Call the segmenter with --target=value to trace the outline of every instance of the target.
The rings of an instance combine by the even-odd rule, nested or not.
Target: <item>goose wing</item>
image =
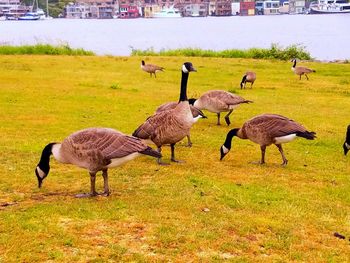
[[[311,73],[315,71],[311,69],[306,67],[298,66],[295,70],[299,73]]]
[[[148,147],[140,139],[130,136],[128,136],[120,132],[113,129],[105,128],[91,128],[73,134],[68,138],[74,148],[79,150],[82,154],[86,154],[88,156],[96,156],[103,157],[98,159],[109,160],[115,158],[120,158],[128,155],[132,153],[139,152],[144,150]]]
[[[133,133],[132,136],[134,136],[141,139],[146,139],[144,140],[150,139],[152,140],[157,132],[158,127],[164,127],[167,122],[168,122],[168,119],[167,114],[172,110],[167,110],[155,114],[147,118],[145,122],[138,127]]]
[[[165,68],[152,64],[147,64],[143,66],[145,67],[143,68],[147,71],[151,71],[153,72],[154,71],[158,71],[156,70],[161,71],[165,70],[163,69]]]
[[[303,126],[296,122],[286,117],[280,115],[272,114],[266,114],[255,117],[246,124],[268,134],[272,137],[280,137],[295,133],[306,132],[306,130]]]
[[[156,113],[157,113],[168,110],[174,109],[177,105],[179,103],[175,102],[168,102],[166,103],[165,103],[161,105],[156,109]]]
[[[246,100],[242,97],[231,93],[230,92],[222,91],[218,90],[213,92],[211,98],[219,105],[236,105],[238,104],[250,102],[251,101]]]

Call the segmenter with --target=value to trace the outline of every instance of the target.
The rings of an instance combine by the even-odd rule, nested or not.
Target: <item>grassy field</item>
[[[350,64],[299,63],[316,69],[309,81],[301,80],[291,72],[291,62],[265,60],[173,57],[19,56],[0,56],[0,223],[0,262],[271,262],[345,262],[350,260],[350,159],[343,155],[342,146],[349,121],[350,89]],[[111,197],[76,199],[75,194],[89,191],[90,183],[87,171],[52,160],[50,174],[44,182],[42,189],[38,189],[34,170],[44,146],[51,141],[60,141],[75,130],[96,126],[111,127],[130,134],[163,102],[177,100],[180,86],[180,66],[189,59],[199,71],[190,75],[188,97],[197,97],[206,90],[219,89],[232,91],[255,103],[240,106],[231,116],[232,126],[216,126],[216,115],[207,112],[208,119],[199,120],[191,130],[193,148],[186,148],[186,139],[176,146],[177,158],[186,162],[165,167],[158,166],[155,159],[145,156],[134,160],[117,169],[110,170]],[[246,140],[233,139],[233,148],[223,161],[219,161],[219,149],[229,129],[240,126],[246,120],[260,113],[277,113],[290,117],[316,133],[318,138],[314,141],[299,139],[284,146],[289,163],[286,167],[280,167],[281,158],[276,146],[267,147],[266,165],[261,166],[250,163],[260,159],[260,146]],[[154,79],[140,69],[140,59],[164,66],[167,70]],[[240,90],[239,85],[243,73],[249,69],[257,72],[257,80],[252,89]],[[163,147],[164,161],[170,161],[170,147]],[[102,176],[98,176],[97,187],[100,192],[103,187]],[[333,237],[335,231],[347,236],[345,240]]]

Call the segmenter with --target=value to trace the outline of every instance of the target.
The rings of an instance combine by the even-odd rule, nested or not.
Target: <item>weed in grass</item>
[[[122,89],[119,85],[118,83],[114,84],[113,84],[109,87],[112,89],[117,90],[121,90]]]

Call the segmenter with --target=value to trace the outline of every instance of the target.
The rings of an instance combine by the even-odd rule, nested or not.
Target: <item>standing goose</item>
[[[130,136],[125,135],[118,131],[108,128],[88,128],[74,133],[69,136],[61,143],[51,143],[45,146],[42,152],[40,160],[35,170],[38,181],[39,188],[41,188],[43,180],[49,173],[50,167],[49,165],[51,153],[56,160],[62,163],[71,164],[87,169],[89,171],[91,183],[91,194],[79,195],[79,197],[90,196],[96,196],[95,183],[96,173],[101,170],[104,180],[104,195],[108,196],[110,192],[108,184],[108,168],[112,168],[120,165],[142,154],[160,158],[161,154],[143,143],[140,139]]]
[[[227,112],[229,113],[225,116],[225,120],[228,126],[231,123],[229,117],[233,110],[241,104],[244,103],[249,103],[253,101],[246,100],[240,96],[221,90],[212,90],[205,93],[197,99],[190,99],[190,102],[193,103],[193,106],[201,110],[204,109],[217,114],[217,125],[220,125],[220,112]]]
[[[296,59],[294,59],[290,62],[293,62],[292,71],[297,75],[299,75],[299,80],[301,80],[301,76],[304,75],[305,75],[306,79],[309,80],[308,76],[306,75],[313,72],[317,72],[315,70],[300,66],[296,66]]]
[[[347,128],[346,139],[343,145],[344,153],[344,155],[348,155],[347,154],[350,149],[350,124]]]
[[[141,69],[146,72],[149,73],[151,78],[153,73],[156,79],[156,72],[159,71],[163,71],[164,69],[165,68],[152,64],[145,64],[144,60],[142,60],[141,65]]]
[[[161,146],[163,145],[170,144],[171,148],[171,161],[178,162],[175,158],[174,150],[175,148],[175,144],[180,141],[189,134],[190,129],[193,123],[195,122],[193,117],[187,97],[187,85],[189,73],[196,70],[190,62],[183,63],[182,69],[181,86],[179,103],[177,105],[174,109],[161,112],[151,116],[133,132],[133,136],[146,140],[150,139],[158,147],[158,151],[161,152]],[[158,164],[166,164],[161,162],[161,158],[158,158]]]
[[[230,151],[233,137],[236,136],[242,139],[248,139],[260,145],[261,151],[261,159],[260,164],[265,164],[265,153],[266,147],[274,143],[280,151],[283,161],[282,165],[286,166],[288,161],[284,155],[281,143],[288,143],[298,137],[302,137],[312,141],[316,137],[314,132],[307,131],[303,126],[292,120],[280,115],[272,114],[261,114],[245,122],[241,128],[236,128],[229,131],[223,144],[220,149],[221,156],[220,160],[222,160],[226,154]]]
[[[165,111],[170,110],[176,108],[176,106],[179,104],[176,102],[169,102],[161,105],[156,109],[156,114]],[[190,107],[192,114],[194,122],[197,122],[199,118],[207,118],[202,111],[198,109],[192,105],[190,105]],[[187,146],[191,148],[192,144],[190,137],[190,131],[187,136],[188,144]]]
[[[241,89],[246,87],[246,83],[249,82],[251,83],[251,87],[250,87],[251,89],[256,79],[256,73],[254,72],[247,71],[249,72],[246,72],[242,79],[241,83],[240,84]]]

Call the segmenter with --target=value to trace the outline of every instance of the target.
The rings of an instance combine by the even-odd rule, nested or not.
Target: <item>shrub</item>
[[[90,56],[95,54],[91,51],[87,51],[83,49],[74,49],[70,47],[70,46],[66,44],[57,46],[53,46],[48,44],[38,44],[34,45],[13,46],[9,45],[0,45],[0,55],[69,55]]]
[[[219,51],[209,50],[205,50],[197,48],[190,48],[167,50],[162,49],[158,52],[151,48],[145,50],[141,50],[132,48],[131,53],[132,56],[177,56],[200,57],[210,57],[233,58],[243,58],[266,59],[273,59],[286,60],[294,58],[298,58],[302,60],[308,60],[312,59],[308,51],[306,51],[305,47],[297,44],[291,45],[284,48],[276,44],[272,44],[269,49],[259,48],[251,48],[246,50],[230,49]]]

